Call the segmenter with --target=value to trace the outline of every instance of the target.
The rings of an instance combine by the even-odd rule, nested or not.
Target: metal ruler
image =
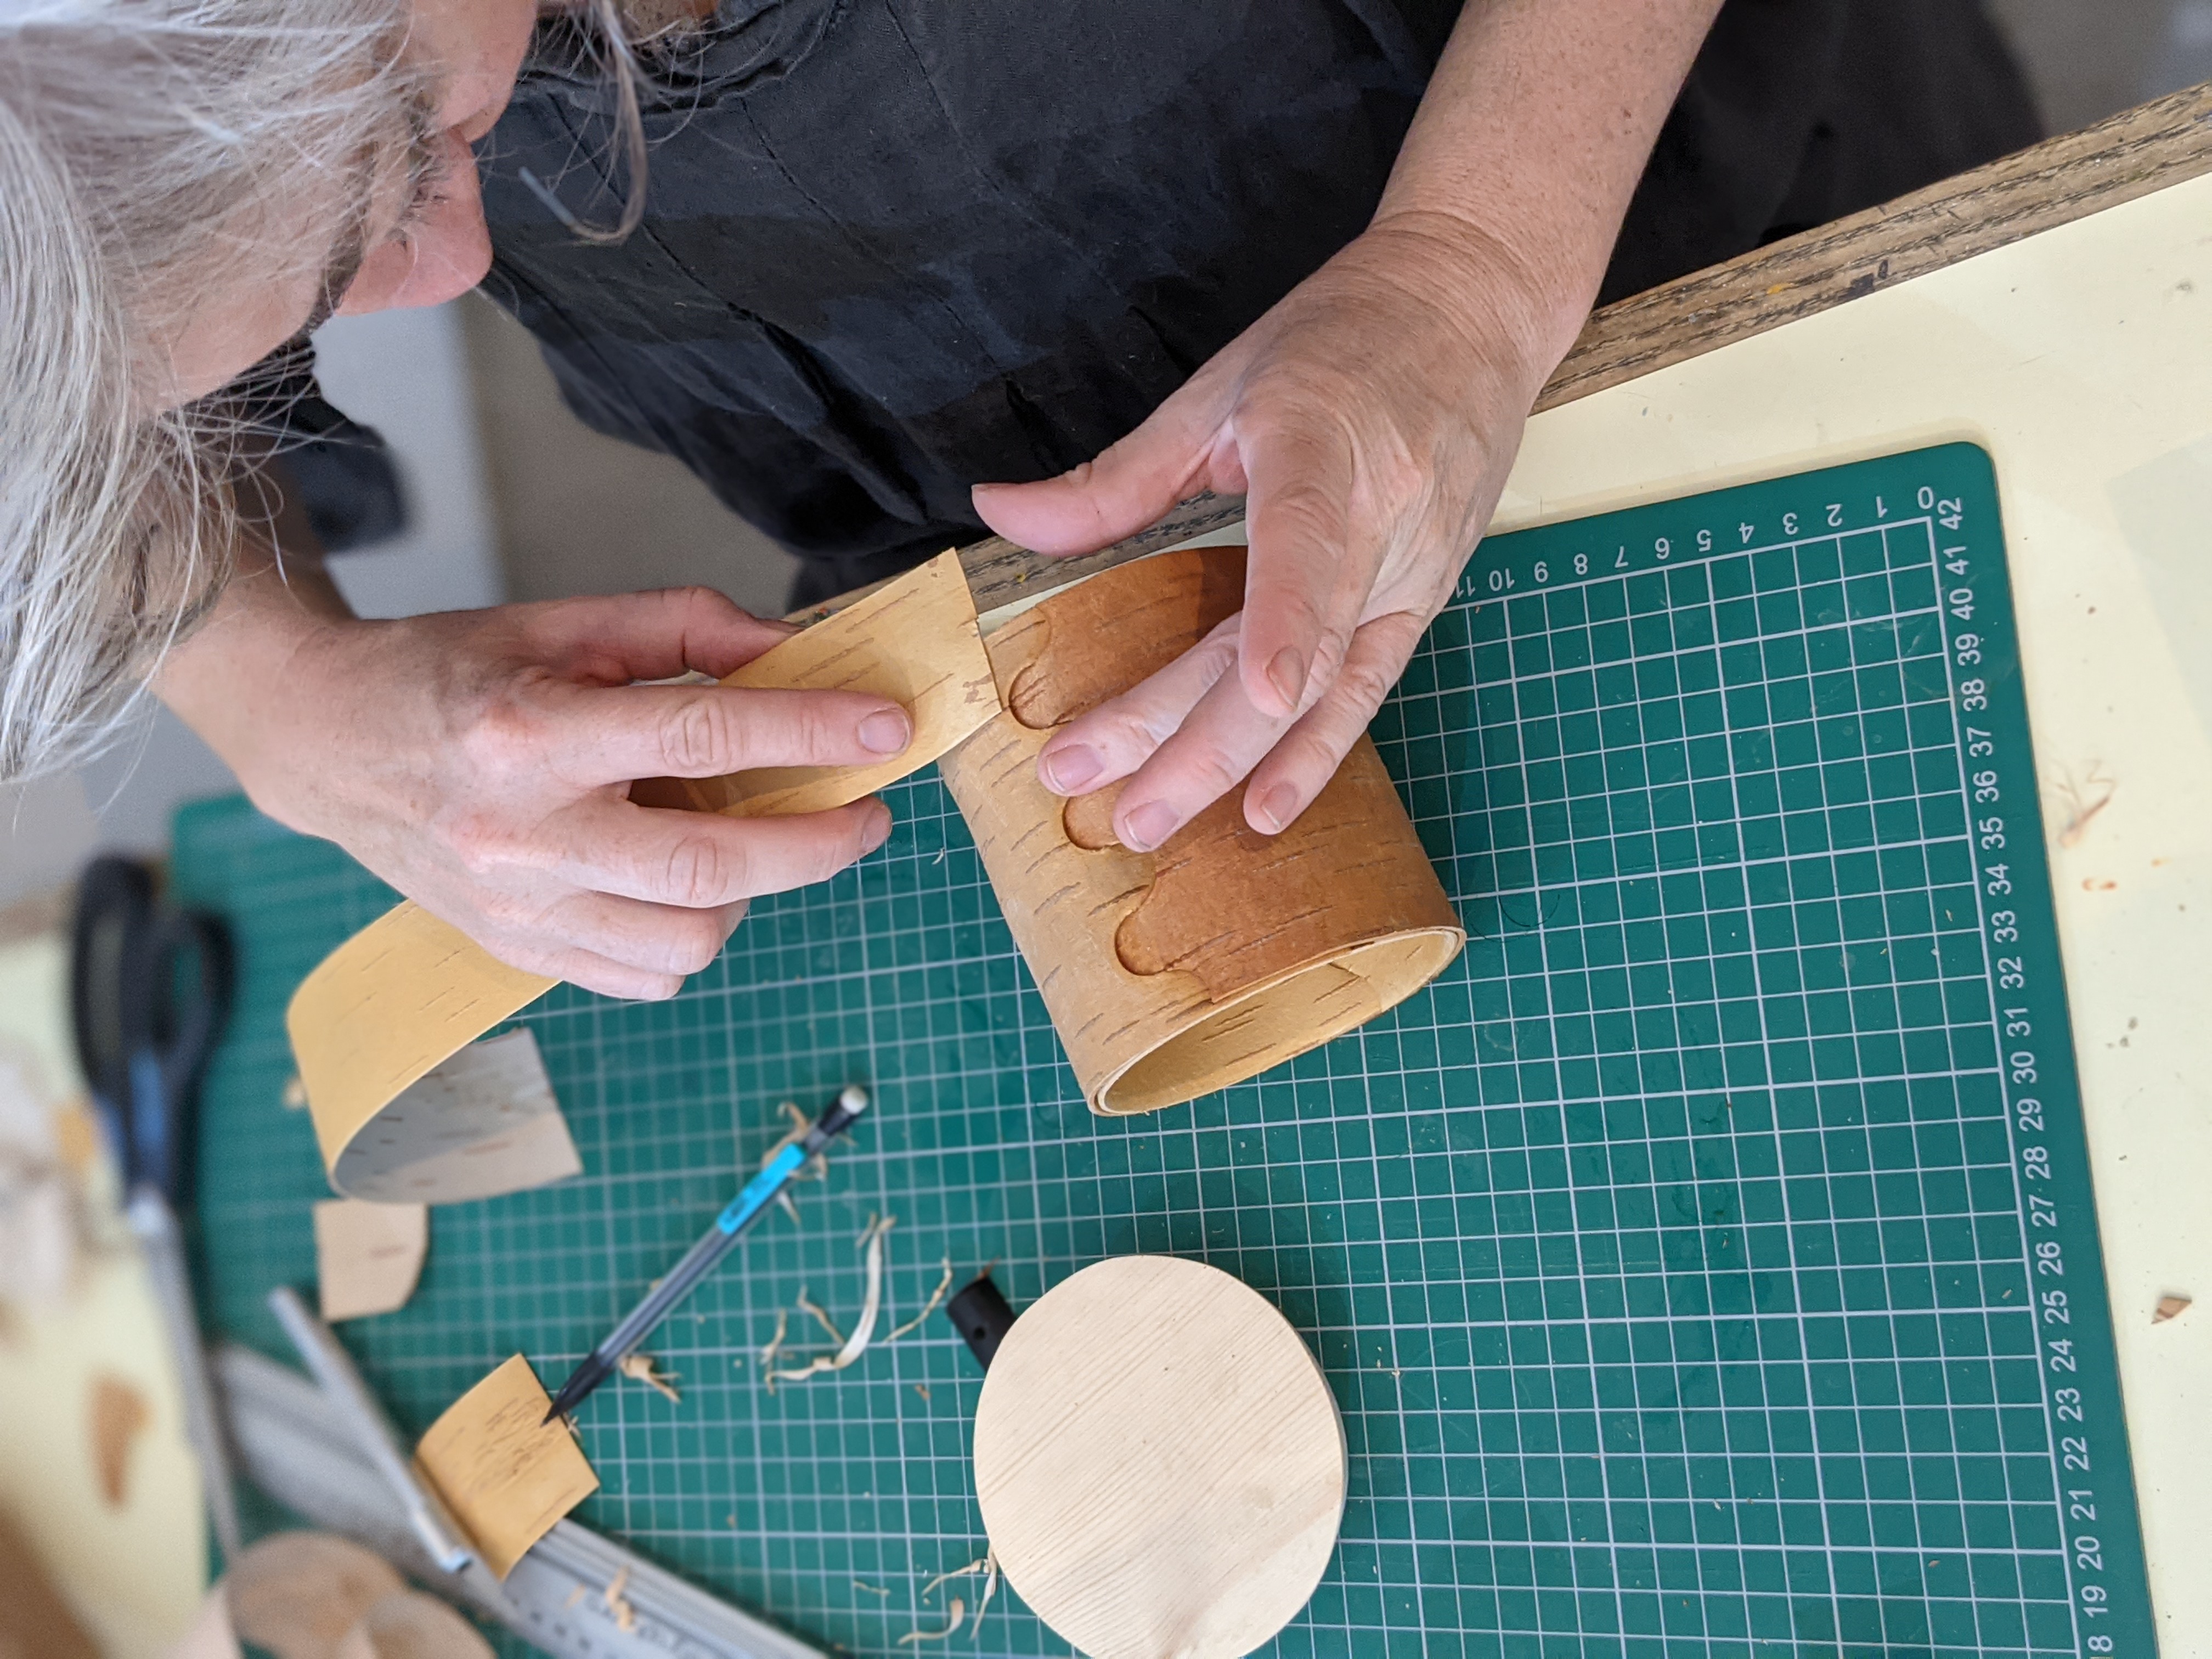
[[[223,1345],[213,1356],[213,1369],[240,1468],[262,1491],[316,1525],[363,1542],[439,1593],[501,1624],[559,1659],[825,1659],[822,1650],[717,1599],[583,1526],[563,1519],[520,1561],[503,1584],[477,1564],[458,1574],[441,1571],[419,1543],[400,1498],[354,1443],[343,1420],[313,1381],[287,1366],[236,1345]],[[632,1621],[624,1629],[605,1593],[618,1578]]]

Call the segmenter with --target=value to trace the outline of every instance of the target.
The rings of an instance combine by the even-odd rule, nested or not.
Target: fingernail
[[[1172,808],[1164,802],[1152,802],[1140,805],[1129,813],[1120,837],[1126,847],[1136,851],[1152,851],[1171,836],[1179,825],[1180,820]]]
[[[893,708],[882,710],[866,717],[860,722],[857,731],[860,743],[872,752],[887,756],[901,752],[908,745],[911,737],[911,722],[903,710]]]
[[[862,856],[878,849],[887,840],[893,825],[892,817],[887,807],[878,801],[875,803],[869,821],[862,830]]]
[[[1078,744],[1048,752],[1042,758],[1043,776],[1048,787],[1065,796],[1082,793],[1103,770],[1103,761],[1098,753],[1089,746]]]
[[[1295,708],[1303,698],[1307,676],[1305,659],[1297,648],[1286,647],[1276,653],[1267,670],[1267,678],[1286,705]]]
[[[1298,793],[1294,787],[1285,783],[1272,787],[1253,806],[1253,815],[1256,827],[1271,835],[1278,833],[1295,817],[1299,806]]]

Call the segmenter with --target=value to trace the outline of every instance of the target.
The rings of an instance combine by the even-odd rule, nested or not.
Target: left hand
[[[1149,851],[1249,775],[1243,815],[1253,829],[1272,835],[1289,825],[1330,781],[1448,598],[1495,508],[1533,401],[1581,323],[1580,295],[1554,297],[1532,266],[1494,238],[1447,214],[1412,211],[1377,222],[1210,361],[1135,431],[1070,474],[1030,484],[977,486],[975,505],[993,530],[1030,549],[1061,556],[1088,552],[1139,530],[1200,489],[1247,495],[1249,552],[1244,609],[1182,659],[1057,732],[1040,754],[1040,779],[1058,794],[1085,793],[1127,776],[1113,821],[1123,845]]]

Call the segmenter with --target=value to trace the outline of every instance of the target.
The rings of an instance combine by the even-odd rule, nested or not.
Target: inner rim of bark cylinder
[[[1108,1115],[1137,1115],[1177,1104],[1245,1079],[1345,1034],[1402,1001],[1441,971],[1463,945],[1465,935],[1457,929],[1426,928],[1389,936],[1301,967],[1224,1003],[1124,1069],[1101,1090],[1097,1109]]]

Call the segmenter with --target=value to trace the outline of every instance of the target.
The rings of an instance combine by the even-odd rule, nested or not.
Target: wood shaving
[[[2069,775],[2058,787],[2057,792],[2067,806],[2067,817],[2056,838],[2060,848],[2071,849],[2080,844],[2093,821],[2110,805],[2117,792],[2117,782],[2101,775],[2101,763],[2093,763],[2083,782],[2078,785]]]
[[[921,1398],[926,1402],[929,1402],[932,1398],[930,1392],[925,1385],[918,1382],[913,1385],[915,1390]]]
[[[888,1598],[891,1593],[889,1588],[877,1586],[865,1582],[854,1577],[851,1581],[854,1587],[858,1589],[880,1597]]]
[[[988,1549],[986,1554],[962,1566],[940,1574],[923,1586],[919,1595],[925,1597],[937,1587],[951,1580],[988,1571],[995,1571],[993,1553]]]
[[[956,1596],[951,1599],[949,1605],[949,1624],[942,1630],[915,1630],[902,1636],[897,1639],[900,1645],[947,1639],[958,1632],[966,1617],[966,1605],[962,1598]]]
[[[295,1073],[286,1080],[280,1097],[283,1107],[289,1110],[297,1111],[306,1109],[309,1103],[304,1081]]]
[[[803,1285],[798,1294],[796,1304],[799,1310],[811,1316],[820,1324],[832,1343],[842,1347],[848,1338],[834,1322],[825,1310],[810,1298],[806,1289]],[[866,1242],[865,1237],[861,1242],[864,1246]]]
[[[994,1594],[1000,1577],[1000,1571],[994,1547],[986,1551],[987,1572],[985,1582],[975,1613],[975,1624],[978,1635],[984,1614]]]
[[[775,1357],[781,1348],[787,1334],[789,1316],[787,1310],[780,1310],[775,1331],[769,1341],[761,1348],[757,1356],[759,1365],[763,1374],[768,1392],[772,1395],[775,1390],[775,1375],[771,1369]]]
[[[605,1604],[611,1613],[619,1630],[626,1633],[635,1632],[636,1624],[635,1610],[623,1594],[630,1576],[630,1568],[625,1565],[619,1568],[614,1578],[603,1593]]]
[[[896,1340],[920,1327],[945,1298],[952,1280],[952,1268],[949,1257],[943,1260],[943,1276],[924,1306],[911,1320],[892,1330],[884,1339],[886,1343]]]
[[[803,1139],[813,1125],[795,1102],[787,1101],[779,1103],[778,1111],[791,1122],[788,1130],[764,1152],[760,1160],[760,1167],[765,1169],[782,1151]],[[791,1175],[791,1182],[823,1179],[829,1172],[825,1153],[817,1152]],[[799,1217],[787,1185],[777,1194],[776,1202],[795,1222]]]
[[[861,1315],[854,1330],[834,1354],[815,1356],[802,1367],[769,1373],[778,1382],[799,1382],[826,1371],[842,1370],[858,1359],[871,1344],[881,1310],[884,1271],[884,1237],[896,1221],[896,1217],[873,1218],[860,1239],[866,1252],[866,1284]],[[825,1316],[815,1311],[828,1328],[836,1331]]]
[[[2192,1299],[2185,1296],[2167,1295],[2160,1297],[2156,1305],[2152,1319],[2154,1324],[2166,1322],[2178,1317],[2192,1304]]]
[[[617,1370],[626,1377],[647,1384],[672,1401],[680,1403],[680,1395],[674,1384],[676,1377],[659,1372],[653,1358],[634,1351],[617,1362]]]
[[[588,1586],[580,1583],[574,1587],[563,1605],[563,1611],[573,1611],[584,1599],[588,1593]]]

